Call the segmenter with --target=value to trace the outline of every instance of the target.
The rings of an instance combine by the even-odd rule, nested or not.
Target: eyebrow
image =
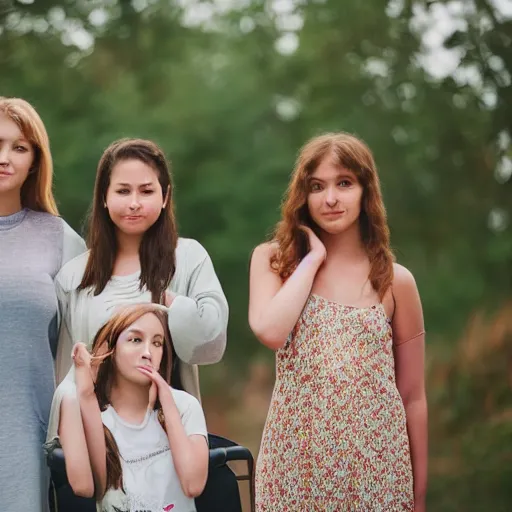
[[[132,328],[134,329],[130,329],[126,332],[129,334],[134,334],[142,335],[146,334],[142,331],[136,328]],[[156,333],[153,337],[154,338],[158,337],[163,339],[165,337],[161,334]]]
[[[335,179],[344,178],[355,179],[355,177],[351,174],[345,171],[338,172]],[[310,182],[313,181],[325,182],[326,180],[313,176],[310,176],[309,179]]]
[[[155,184],[151,182],[147,182],[136,186],[141,187],[147,187],[152,186]],[[120,186],[131,187],[132,185],[133,184],[125,183],[115,183],[116,186]]]
[[[0,142],[10,141],[14,141],[28,144],[29,145],[30,145],[30,141],[29,140],[24,138],[25,137],[20,137],[22,138],[8,139],[0,138]]]

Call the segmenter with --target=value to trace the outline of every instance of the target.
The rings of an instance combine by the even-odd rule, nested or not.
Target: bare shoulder
[[[270,242],[265,242],[257,246],[254,250],[252,254],[253,261],[260,262],[266,262],[264,261],[270,262],[270,260],[276,253],[278,249],[278,243],[274,241],[268,241]]]
[[[415,278],[411,272],[404,266],[397,263],[393,263],[393,287],[401,287],[416,286]]]
[[[392,288],[394,298],[401,302],[411,300],[418,296],[418,288],[413,274],[405,267],[394,262],[393,267],[394,272]]]

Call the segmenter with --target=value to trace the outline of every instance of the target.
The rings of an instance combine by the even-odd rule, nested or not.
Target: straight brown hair
[[[138,160],[152,167],[157,174],[164,198],[167,193],[167,201],[157,221],[144,233],[139,251],[141,269],[140,280],[141,291],[145,286],[151,293],[153,302],[159,303],[165,291],[168,287],[176,270],[176,261],[175,254],[178,238],[173,199],[173,185],[169,165],[162,150],[153,142],[140,139],[122,139],[113,143],[105,150],[98,164],[91,212],[89,216],[87,244],[90,251],[84,275],[78,289],[94,288],[94,295],[100,294],[111,278],[118,249],[114,225],[107,210],[104,206],[113,168],[118,162],[126,160]]]

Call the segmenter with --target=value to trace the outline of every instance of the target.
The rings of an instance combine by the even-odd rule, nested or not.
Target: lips
[[[142,216],[124,216],[125,220],[131,221],[135,221],[139,220],[143,218]]]
[[[0,176],[8,177],[13,176],[14,173],[10,172],[3,170],[5,171],[0,171]]]
[[[331,212],[326,212],[322,214],[323,216],[330,217],[335,217],[343,214],[345,212],[343,211],[329,211]]]

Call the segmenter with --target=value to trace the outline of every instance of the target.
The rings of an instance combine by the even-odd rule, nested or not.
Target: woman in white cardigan
[[[72,421],[80,429],[80,412],[76,402],[68,400],[61,406],[64,395],[73,396],[75,392],[71,355],[73,345],[79,341],[90,345],[98,330],[118,308],[128,304],[153,302],[162,304],[168,313],[169,328],[180,365],[181,382],[186,391],[199,398],[199,384],[196,364],[209,364],[217,362],[222,358],[225,348],[228,317],[228,305],[210,258],[205,249],[196,240],[178,238],[173,208],[171,175],[164,154],[157,145],[149,141],[134,139],[124,139],[114,143],[106,149],[98,165],[88,237],[89,252],[72,260],[62,268],[56,279],[62,322],[57,356],[56,373],[59,385],[54,396],[48,432],[48,442],[59,437],[59,423]],[[60,435],[60,442],[65,450],[65,443],[74,443],[75,439]]]

